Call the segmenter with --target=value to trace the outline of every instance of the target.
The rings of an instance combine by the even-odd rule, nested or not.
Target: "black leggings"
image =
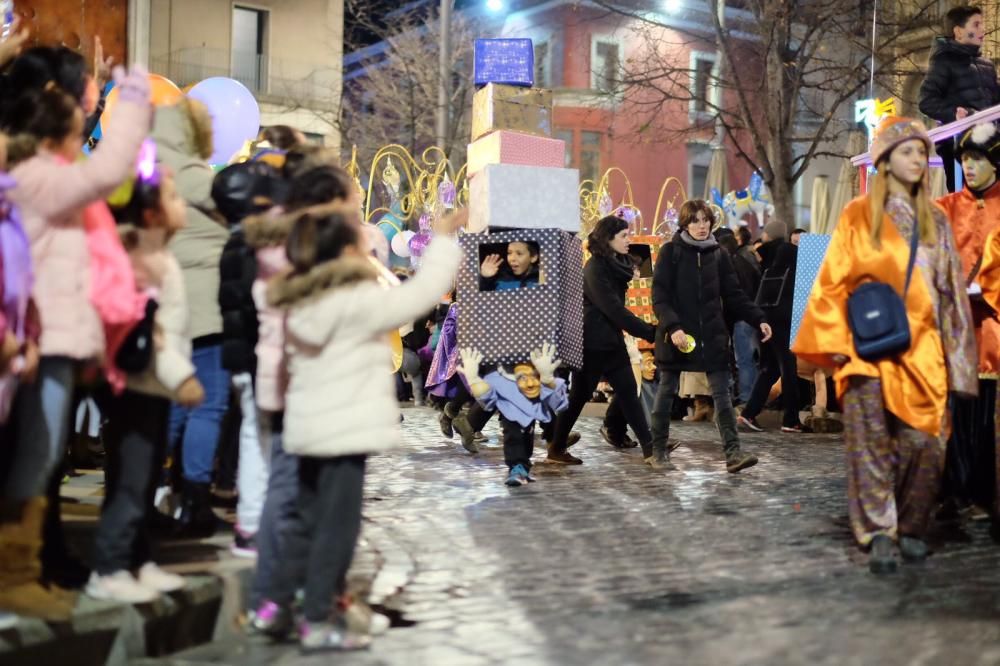
[[[606,350],[586,349],[584,353],[583,368],[573,373],[568,408],[557,416],[553,441],[553,450],[565,451],[568,436],[584,407],[591,398],[602,377],[611,385],[625,415],[626,421],[638,438],[645,458],[652,454],[649,425],[638,397],[635,378],[627,351],[623,344],[620,348]]]
[[[308,622],[323,622],[329,619],[336,600],[344,591],[346,576],[353,557],[361,527],[363,486],[366,463],[365,454],[329,458],[301,457],[299,463],[298,517],[289,527],[282,566],[271,586],[270,599],[284,606],[291,603],[298,587],[304,586],[306,593],[303,611]]]
[[[148,529],[149,514],[154,510],[153,500],[158,470],[162,468],[167,444],[167,427],[170,405],[167,399],[125,390],[120,396],[113,397],[104,403],[108,420],[105,435],[107,449],[106,492],[94,541],[94,570],[103,575],[139,567],[152,559]]]

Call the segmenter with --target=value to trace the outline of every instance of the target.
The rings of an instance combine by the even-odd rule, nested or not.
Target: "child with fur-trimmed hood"
[[[446,237],[462,224],[461,214],[437,221],[437,236],[427,249],[420,272],[403,284],[387,288],[379,281],[380,273],[367,251],[357,207],[345,202],[303,210],[293,223],[286,247],[292,269],[269,285],[268,301],[287,310],[285,344],[290,383],[285,398],[284,447],[299,457],[299,521],[288,538],[284,567],[267,596],[285,618],[290,616],[289,607],[304,573],[306,594],[301,644],[306,651],[365,647],[367,640],[350,632],[331,604],[339,594],[360,532],[362,489],[367,456],[393,449],[400,444],[399,410],[392,381],[393,365],[386,335],[432,308],[454,280],[462,254],[454,240]]]

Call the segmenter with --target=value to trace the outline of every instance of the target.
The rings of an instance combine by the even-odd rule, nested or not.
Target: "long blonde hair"
[[[868,195],[871,217],[871,240],[874,248],[880,248],[884,213],[884,205],[888,196],[889,188],[888,172],[889,157],[887,156],[877,164],[877,171],[869,182],[869,190]],[[913,194],[917,219],[917,227],[921,242],[925,244],[935,244],[937,240],[936,226],[933,213],[934,204],[930,201],[928,168],[925,167],[924,175],[915,186]]]

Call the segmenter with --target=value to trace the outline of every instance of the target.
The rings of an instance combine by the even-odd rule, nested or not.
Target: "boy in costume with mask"
[[[987,263],[985,254],[990,238],[1000,230],[1000,188],[997,171],[1000,164],[1000,130],[991,122],[972,127],[960,137],[956,146],[965,181],[963,189],[939,199],[937,203],[947,212],[961,260],[973,312],[978,353],[979,397],[974,400],[952,399],[953,433],[948,446],[945,480],[946,497],[961,508],[976,507],[989,511],[996,525],[1000,513],[997,488],[998,448],[996,442],[1000,434],[995,416],[997,407],[997,380],[1000,375],[1000,324],[990,303],[997,299],[983,296],[1000,293],[1000,271]]]
[[[462,365],[459,369],[466,379],[472,394],[487,411],[498,410],[503,434],[504,457],[509,471],[506,486],[516,487],[535,480],[529,475],[534,444],[534,427],[536,421],[547,423],[568,406],[568,394],[564,380],[554,375],[561,362],[555,360],[555,346],[545,343],[540,350],[533,351],[530,355],[531,362],[516,363],[510,375],[501,366],[484,377],[479,377],[479,368],[483,358],[481,353],[471,348],[461,349]]]

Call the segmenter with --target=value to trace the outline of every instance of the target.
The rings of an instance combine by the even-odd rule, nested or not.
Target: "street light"
[[[663,5],[665,11],[670,14],[674,14],[678,12],[682,7],[682,0],[664,0]]]
[[[487,9],[493,12],[499,12],[504,10],[504,4],[503,0],[487,0],[486,5]]]

